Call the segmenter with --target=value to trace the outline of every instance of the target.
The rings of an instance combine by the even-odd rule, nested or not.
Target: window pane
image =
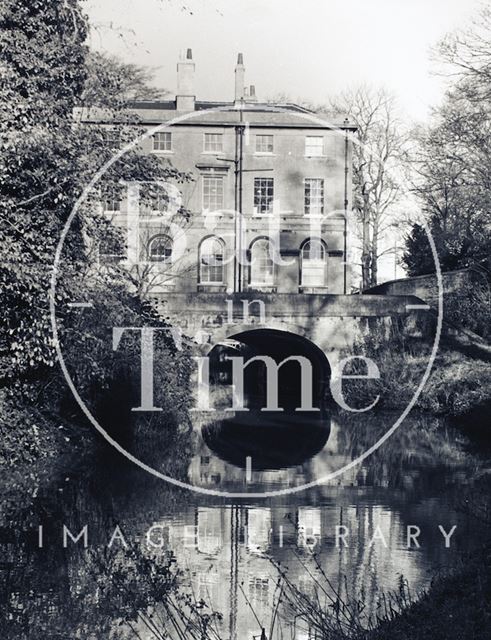
[[[205,210],[214,211],[223,209],[224,203],[224,180],[222,176],[203,176],[203,209]]]
[[[254,178],[254,206],[257,213],[264,214],[272,213],[273,209],[274,191],[274,185],[273,178]]]
[[[324,260],[325,256],[325,249],[323,244],[317,237],[305,243],[302,250],[302,255],[303,259]]]
[[[150,261],[170,262],[172,257],[172,240],[169,236],[162,235],[156,236],[149,241],[148,248],[148,256]]]
[[[305,205],[304,209],[306,215],[322,215],[324,211],[324,180],[316,178],[305,178]]]
[[[104,211],[109,212],[119,212],[121,207],[120,196],[119,191],[112,191],[106,195],[103,201],[103,205]]]
[[[200,264],[199,275],[201,283],[223,283],[223,263],[224,253],[222,241],[215,237],[210,237],[203,241],[200,248]]]
[[[256,152],[263,153],[273,153],[273,135],[256,135]]]
[[[262,239],[255,241],[251,248],[251,284],[256,284],[273,285],[274,281],[274,263],[272,257],[272,249],[270,241],[266,239]]]
[[[307,136],[305,142],[305,156],[323,156],[323,136]]]
[[[221,152],[223,148],[223,137],[221,133],[204,133],[204,151]]]
[[[324,287],[326,284],[326,254],[324,245],[317,237],[304,244],[301,254],[301,285],[308,287]]]
[[[158,132],[153,137],[153,150],[160,151],[171,151],[172,147],[172,138],[170,132]]]
[[[124,239],[118,235],[108,235],[101,239],[99,246],[99,258],[101,262],[106,264],[111,263],[116,263],[125,258],[126,247]]]

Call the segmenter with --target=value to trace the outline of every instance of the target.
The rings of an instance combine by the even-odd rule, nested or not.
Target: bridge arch
[[[259,322],[259,319],[253,318],[254,322],[244,323],[224,324],[219,327],[214,328],[211,332],[211,342],[203,345],[203,355],[205,355],[217,344],[228,339],[232,339],[237,335],[254,331],[266,330],[276,333],[284,333],[303,338],[309,342],[319,350],[322,354],[324,353],[311,339],[309,329],[298,324],[290,323],[281,320],[269,319],[266,324]]]
[[[207,354],[210,360],[210,369],[213,380],[217,383],[231,384],[231,362],[227,356],[239,355],[243,357],[245,362],[256,356],[269,356],[278,364],[283,363],[278,372],[279,403],[283,408],[292,409],[301,406],[300,396],[302,387],[301,366],[295,356],[307,359],[310,363],[310,369],[314,407],[323,408],[331,373],[329,360],[323,351],[305,335],[306,331],[299,327],[294,331],[274,327],[251,325],[231,325],[224,331],[214,335],[214,344],[210,345]],[[250,398],[256,398],[259,404],[264,404],[266,387],[266,366],[261,360],[247,366],[244,373],[244,381],[246,392]]]
[[[204,425],[202,431],[204,442],[218,457],[232,465],[244,468],[248,459],[253,470],[280,469],[300,465],[324,448],[330,433],[330,415],[326,400],[330,371],[329,361],[323,351],[309,339],[300,327],[296,332],[258,325],[228,326],[225,339],[210,350],[210,370],[213,369],[214,356],[220,353],[220,348],[229,348],[229,354],[244,356],[244,362],[257,355],[271,356],[277,364],[294,355],[307,357],[312,366],[312,405],[315,409],[298,411],[301,404],[301,368],[298,360],[286,361],[278,370],[278,405],[282,411],[263,411],[267,404],[266,394],[267,384],[266,365],[261,361],[253,361],[244,368],[245,411],[236,412]],[[230,378],[224,382],[227,386],[232,382]]]

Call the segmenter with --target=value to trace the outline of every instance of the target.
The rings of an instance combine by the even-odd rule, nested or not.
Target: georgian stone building
[[[204,102],[196,99],[194,88],[195,63],[188,48],[186,58],[177,64],[177,88],[175,100],[133,103],[141,127],[153,132],[140,144],[143,153],[152,154],[190,176],[190,181],[172,187],[160,202],[157,194],[150,206],[139,206],[139,186],[132,185],[119,200],[104,203],[105,211],[117,224],[128,228],[128,261],[131,266],[138,263],[152,295],[171,292],[227,292],[258,291],[273,293],[320,293],[341,294],[350,293],[346,212],[351,210],[351,143],[349,135],[355,127],[346,120],[331,122],[297,105],[262,103],[257,100],[254,86],[245,87],[243,56],[239,54],[235,71],[235,98],[229,102]],[[181,206],[191,214],[186,223],[176,225],[176,214]]]

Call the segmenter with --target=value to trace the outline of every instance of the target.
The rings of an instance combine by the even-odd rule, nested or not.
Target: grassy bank
[[[319,569],[313,579],[313,590],[316,595],[312,597],[298,590],[295,584],[284,574],[284,601],[291,612],[303,621],[308,628],[316,630],[316,638],[323,640],[488,640],[491,623],[491,548],[487,547],[472,558],[463,559],[461,565],[442,577],[435,580],[427,591],[415,598],[410,592],[406,582],[402,577],[398,592],[379,594],[378,607],[374,615],[366,616],[364,600],[345,600],[335,592],[328,576]],[[329,604],[319,604],[327,599]]]
[[[491,402],[491,367],[489,363],[479,359],[471,358],[442,345],[436,356],[428,379],[416,403],[416,408],[437,415],[464,416],[480,408],[484,409]],[[384,359],[383,390],[386,408],[397,409],[407,404],[407,400],[414,392],[421,380],[428,364],[428,355],[396,354]]]
[[[395,332],[390,337],[379,335],[371,335],[356,346],[355,352],[370,358],[377,364],[380,372],[380,380],[348,380],[343,383],[343,391],[349,405],[353,407],[363,407],[372,403],[375,396],[379,394],[378,409],[389,410],[399,410],[406,407],[421,382],[430,358],[432,340],[423,338],[409,339],[403,337]],[[486,359],[469,355],[469,351],[458,347],[455,342],[443,336],[441,341],[428,378],[414,408],[435,415],[461,418],[471,415],[485,417],[491,406],[491,363]],[[366,366],[359,362],[350,370],[344,372],[366,374]]]
[[[463,563],[461,567],[450,574],[435,581],[430,589],[420,600],[392,619],[381,623],[376,630],[359,637],[359,640],[486,640],[490,638],[491,620],[491,548],[487,547],[484,551]]]

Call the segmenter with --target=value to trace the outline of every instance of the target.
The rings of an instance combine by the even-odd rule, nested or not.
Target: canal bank
[[[35,464],[22,484],[8,486],[4,479],[2,532],[9,545],[4,547],[2,585],[13,635],[4,632],[4,638],[37,638],[24,632],[22,620],[50,637],[71,618],[74,638],[83,627],[89,637],[105,637],[121,623],[122,612],[132,609],[134,629],[141,634],[144,614],[163,594],[154,574],[164,571],[165,559],[171,557],[180,573],[179,586],[188,594],[190,589],[224,619],[219,638],[228,638],[230,621],[234,622],[236,640],[248,640],[259,631],[245,596],[268,631],[279,575],[270,561],[288,568],[296,584],[307,597],[312,591],[312,573],[318,560],[342,597],[363,601],[366,612],[375,617],[385,594],[397,591],[402,572],[415,598],[444,568],[455,567],[482,545],[487,533],[462,510],[485,473],[490,461],[473,453],[471,443],[445,419],[418,416],[408,419],[383,449],[339,480],[287,497],[244,500],[203,496],[173,488],[137,468],[102,443],[84,456],[48,459],[52,472],[35,481]],[[341,422],[339,416],[331,416],[329,436],[323,449],[302,463],[282,470],[252,469],[252,489],[279,488],[299,484],[352,458],[393,421],[394,414],[378,415],[375,419]],[[245,487],[244,469],[213,458],[213,453],[192,436],[189,452],[185,454],[186,480],[198,485],[226,489]],[[176,452],[158,449],[159,437],[149,437],[146,444],[154,462],[167,471],[175,464]],[[116,570],[112,562],[119,557],[118,575],[128,590],[123,594],[111,587],[103,598],[96,596],[98,585],[106,584]],[[66,549],[63,545],[64,523],[75,538],[87,524],[91,541],[87,549],[69,538]],[[282,610],[281,622],[276,622],[274,632],[290,639],[294,615]],[[132,542],[143,540],[152,526],[157,547],[136,552]],[[108,535],[118,524],[126,537],[129,549],[118,538],[108,550]],[[420,546],[407,547],[408,526],[420,528]],[[349,529],[348,547],[335,543],[336,526]],[[457,524],[451,547],[446,549],[438,524],[448,532]],[[44,524],[44,547],[38,548],[38,524]],[[135,637],[127,621],[122,623],[127,638]],[[137,581],[130,579],[135,565],[140,573]],[[85,594],[83,611],[79,593]],[[39,576],[35,584],[28,577],[32,575]]]
[[[463,562],[461,567],[443,578],[437,579],[429,591],[416,603],[391,621],[382,623],[376,630],[365,636],[365,640],[420,640],[424,639],[439,640],[488,640],[491,623],[491,551],[488,545],[484,550],[480,551]]]
[[[476,354],[469,345],[462,344],[447,336],[442,336],[438,349],[433,360],[430,373],[413,409],[428,415],[452,417],[465,428],[466,423],[470,430],[479,425],[485,426],[491,403],[491,354],[482,348]],[[378,396],[377,410],[402,410],[407,406],[422,380],[430,358],[429,340],[423,336],[409,340],[396,333],[390,343],[375,336],[369,336],[356,345],[356,353],[372,359],[377,364],[380,374],[379,380],[344,381],[344,396],[352,407],[367,406]],[[366,373],[359,368],[353,371],[362,375]]]
[[[443,346],[435,362],[435,369],[421,397],[421,404],[381,448],[365,461],[334,481],[288,498],[237,500],[224,497],[208,498],[170,487],[126,462],[73,413],[70,423],[50,414],[36,412],[19,404],[7,406],[11,421],[4,426],[2,475],[3,533],[9,545],[4,548],[2,581],[10,623],[19,617],[12,639],[38,638],[24,634],[21,620],[41,621],[45,634],[62,628],[70,607],[78,606],[73,629],[74,636],[82,627],[102,638],[119,624],[121,611],[115,605],[118,598],[132,599],[137,633],[144,612],[159,588],[155,582],[142,594],[110,592],[103,609],[94,597],[96,584],[110,578],[112,565],[106,565],[107,533],[120,525],[129,542],[144,538],[149,528],[157,526],[163,549],[146,549],[139,560],[140,582],[145,582],[169,553],[181,572],[180,587],[199,593],[210,609],[220,611],[226,628],[235,619],[236,640],[250,640],[258,628],[239,584],[261,619],[268,621],[280,574],[272,571],[271,559],[290,570],[303,595],[310,597],[316,556],[341,597],[360,603],[374,621],[385,597],[398,591],[401,573],[412,594],[402,611],[370,632],[373,639],[400,638],[415,640],[428,637],[444,598],[459,616],[458,624],[438,638],[472,638],[473,628],[466,625],[467,596],[459,598],[460,582],[477,602],[481,600],[466,586],[473,578],[486,589],[488,567],[479,552],[489,535],[488,527],[469,507],[482,494],[490,458],[476,449],[468,413],[455,411],[479,400],[486,383],[487,363],[465,358]],[[210,416],[194,414],[192,429],[184,424],[163,442],[161,429],[138,424],[136,442],[128,442],[148,461],[194,485],[219,490],[270,490],[299,487],[353,460],[392,425],[400,410],[387,412],[380,410],[359,418],[337,410],[326,414],[325,439],[316,436],[312,450],[283,445],[277,466],[252,464],[250,483],[246,482],[244,466],[223,456],[226,414],[219,413],[206,439],[201,437]],[[420,372],[404,384],[401,362],[393,354],[384,356],[391,366],[382,380],[389,396],[403,399]],[[80,543],[63,547],[63,523],[76,537],[87,523],[92,542],[86,551]],[[42,596],[33,602],[28,575],[46,576],[48,571],[54,578],[34,586]],[[120,539],[108,550],[123,555],[127,564],[120,568],[128,578],[132,561]],[[446,550],[438,525],[449,532],[456,523],[455,544]],[[336,527],[347,527],[350,533],[349,547],[335,540]],[[421,545],[407,546],[408,527],[418,527]],[[86,592],[85,611],[65,591],[76,593],[79,588]],[[37,549],[37,526],[45,526],[46,548]],[[281,631],[292,633],[292,616],[285,611]],[[21,598],[22,617],[13,606]],[[123,623],[128,637],[135,637],[127,623]],[[322,615],[333,610],[324,602]],[[424,358],[412,353],[415,364]],[[403,371],[412,370],[406,358]],[[365,397],[352,394],[353,403]],[[440,576],[434,587],[430,587],[433,577]],[[476,616],[470,609],[469,626]]]

